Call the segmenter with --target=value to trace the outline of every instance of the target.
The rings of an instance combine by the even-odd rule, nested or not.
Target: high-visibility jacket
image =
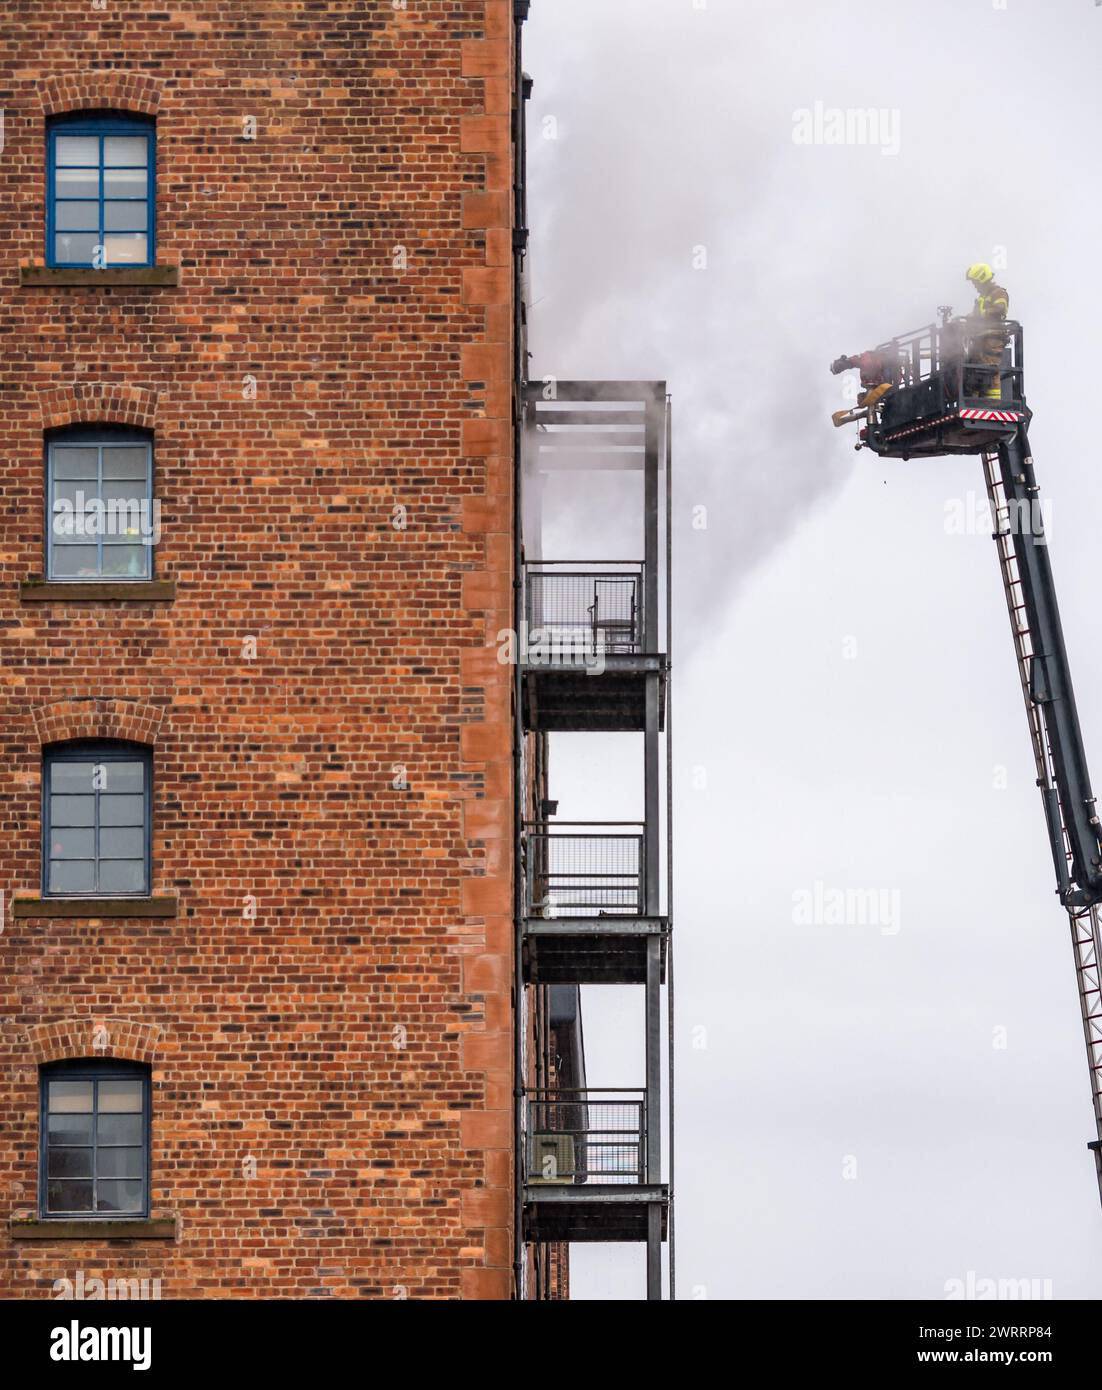
[[[974,312],[977,317],[998,320],[1003,320],[1008,316],[1009,306],[1009,297],[1007,291],[993,281],[984,287],[985,292],[979,295],[977,299]]]

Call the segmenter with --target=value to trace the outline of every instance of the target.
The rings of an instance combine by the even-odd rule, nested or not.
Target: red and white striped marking
[[[960,410],[959,415],[960,419],[970,419],[1011,423],[1015,423],[1022,418],[1020,414],[1016,412],[1001,410],[967,408]]]
[[[1025,417],[1021,413],[1012,411],[970,408],[959,410],[931,420],[925,420],[915,425],[886,434],[883,439],[888,443],[928,432],[941,426],[963,419],[989,421],[1001,423],[1016,423]]]

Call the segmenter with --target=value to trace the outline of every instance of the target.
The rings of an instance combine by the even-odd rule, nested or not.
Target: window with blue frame
[[[54,267],[103,268],[114,266],[146,266],[154,264],[155,160],[155,134],[152,120],[121,115],[60,117],[49,124],[48,137],[47,264]]]
[[[158,536],[158,513],[153,500],[153,452],[151,436],[139,430],[106,427],[81,427],[51,435],[47,441],[47,579],[59,582],[144,580],[152,577],[154,544]]]
[[[151,758],[149,750],[139,745],[101,742],[77,742],[53,746],[45,751],[43,775],[43,894],[50,897],[149,896],[151,880]]]
[[[40,1068],[41,1096],[39,1209],[42,1218],[94,1218],[143,1217],[148,1215],[150,1182],[150,1069],[137,1063],[107,1059],[50,1063]]]

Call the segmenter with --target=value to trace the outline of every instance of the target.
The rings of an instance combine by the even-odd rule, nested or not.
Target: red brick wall
[[[0,165],[0,386],[4,439],[0,516],[0,885],[7,899],[0,953],[0,1297],[45,1297],[63,1276],[159,1277],[163,1296],[504,1298],[511,1288],[511,673],[495,659],[494,634],[511,620],[511,4],[506,0],[191,1],[162,7],[132,0],[7,0],[0,14],[0,102],[7,116]],[[153,1064],[153,1214],[178,1217],[176,1241],[23,1241],[10,1223],[36,1211],[37,1064],[80,1054],[137,1057]],[[136,738],[154,747],[154,892],[179,898],[175,919],[28,919],[12,917],[12,897],[38,892],[41,742],[91,734]],[[163,531],[155,572],[177,584],[173,603],[21,602],[19,583],[43,573],[43,428],[82,420],[152,426]],[[45,116],[98,106],[157,115],[159,262],[180,267],[177,288],[40,288],[21,284],[20,267],[43,261]]]

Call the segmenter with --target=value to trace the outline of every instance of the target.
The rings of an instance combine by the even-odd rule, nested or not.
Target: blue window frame
[[[153,545],[157,537],[157,516],[153,502],[153,449],[149,434],[121,428],[91,427],[64,431],[47,439],[47,579],[61,582],[146,580],[153,576]]]
[[[152,762],[149,749],[126,743],[86,742],[56,745],[45,751],[43,777],[43,895],[53,897],[112,896],[149,896],[151,880],[151,842]]]
[[[150,1171],[150,1075],[148,1067],[128,1061],[92,1059],[48,1064],[41,1067],[39,1214],[44,1218],[91,1218],[146,1217],[149,1213]]]
[[[103,268],[113,266],[147,266],[155,263],[155,132],[152,120],[118,115],[88,116],[64,116],[49,123],[48,134],[47,264],[54,267]]]

